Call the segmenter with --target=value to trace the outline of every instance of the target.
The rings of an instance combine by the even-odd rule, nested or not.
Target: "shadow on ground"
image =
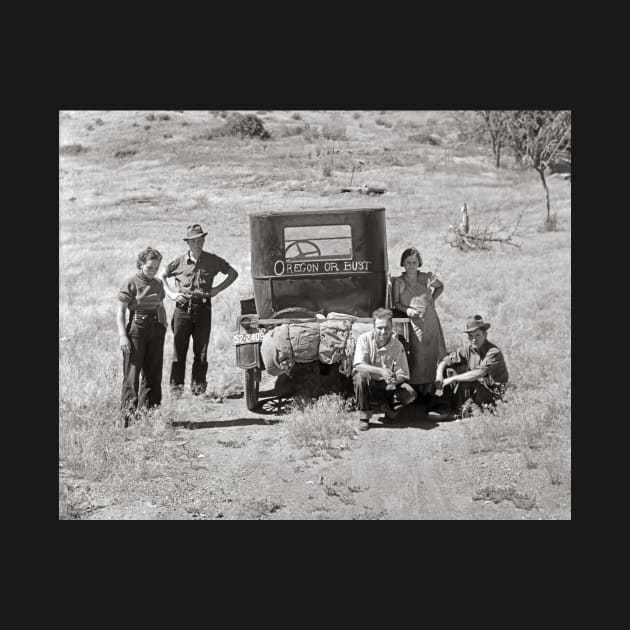
[[[372,417],[370,424],[370,429],[375,428],[397,429],[404,428],[413,428],[425,430],[430,430],[439,426],[440,423],[449,422],[453,420],[452,416],[445,414],[440,414],[433,412],[427,413],[426,405],[423,403],[414,403],[399,409],[397,416],[394,420],[390,420],[382,414],[375,413]],[[379,420],[378,424],[373,420]]]
[[[279,422],[279,420],[264,418],[250,417],[220,420],[201,420],[197,421],[193,420],[177,421],[173,421],[171,426],[175,428],[184,428],[192,430],[206,428],[220,428],[237,426],[268,425]]]

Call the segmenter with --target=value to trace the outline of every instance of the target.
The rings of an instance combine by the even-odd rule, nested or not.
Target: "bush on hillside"
[[[262,122],[258,116],[251,114],[244,115],[239,113],[234,113],[230,115],[225,124],[212,132],[212,137],[231,136],[254,138],[265,140],[270,138],[270,134],[265,128]]]
[[[419,133],[420,134],[415,134],[408,137],[409,141],[432,145],[433,146],[440,146],[442,143],[442,139],[435,134]]]
[[[321,135],[326,139],[335,141],[336,140],[346,140],[346,129],[344,125],[338,124],[327,124],[322,127]]]
[[[62,155],[76,155],[88,151],[88,148],[80,144],[71,144],[69,145],[65,145],[60,147],[59,152]]]

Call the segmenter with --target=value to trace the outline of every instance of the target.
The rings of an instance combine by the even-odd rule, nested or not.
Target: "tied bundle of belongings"
[[[270,330],[264,335],[260,350],[263,361],[269,374],[276,376],[282,373],[289,374],[295,363],[305,363],[317,360],[320,336],[318,323],[304,323],[302,324],[282,324]]]
[[[372,324],[364,324],[353,322],[353,316],[342,316],[348,319],[336,319],[342,315],[332,313],[320,322],[288,324],[281,324],[268,331],[263,338],[260,350],[262,359],[268,373],[274,377],[282,373],[289,375],[295,363],[306,363],[318,360],[327,364],[339,363],[339,371],[346,376],[351,375],[354,351],[359,334],[372,328]]]
[[[347,359],[346,348],[352,327],[352,323],[347,320],[330,319],[321,322],[320,327],[319,360],[326,364],[333,364],[338,363],[340,372],[345,373],[347,366]]]

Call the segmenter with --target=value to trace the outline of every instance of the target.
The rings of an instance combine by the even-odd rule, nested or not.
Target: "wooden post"
[[[467,205],[465,202],[461,210],[462,216],[462,221],[461,226],[464,233],[467,234],[469,233],[469,217],[467,209]]]

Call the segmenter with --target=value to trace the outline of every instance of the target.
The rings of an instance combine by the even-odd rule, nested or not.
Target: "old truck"
[[[253,298],[241,301],[241,314],[237,317],[234,338],[237,365],[245,370],[245,396],[247,408],[253,410],[258,406],[261,371],[266,369],[261,352],[261,343],[274,327],[287,323],[316,322],[326,318],[347,318],[354,322],[371,323],[372,312],[379,307],[392,305],[388,264],[385,208],[326,208],[309,210],[258,212],[249,216]],[[408,319],[395,317],[395,322],[406,337]]]

